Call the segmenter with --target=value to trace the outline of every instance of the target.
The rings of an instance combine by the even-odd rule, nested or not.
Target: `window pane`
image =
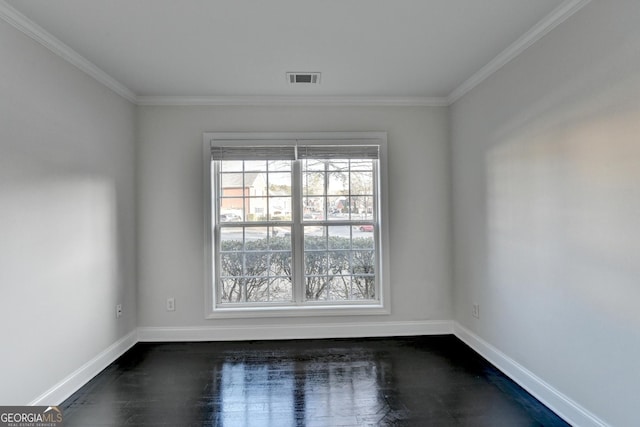
[[[291,196],[291,173],[269,173],[268,176],[269,187],[268,188],[268,195],[273,197],[274,196]]]
[[[350,256],[350,252],[345,250],[339,251],[337,250],[328,252],[328,269],[330,274],[335,275],[349,274]]]
[[[327,168],[330,171],[348,171],[349,167],[349,160],[345,159],[334,159],[330,160],[326,160]]]
[[[239,227],[224,227],[220,229],[221,246],[220,249],[222,252],[233,251],[243,251],[243,228]]]
[[[322,276],[327,275],[328,270],[327,267],[327,251],[309,251],[305,253],[305,276]]]
[[[351,227],[347,225],[343,226],[332,226],[328,227],[328,245],[329,249],[350,249],[351,233]]]
[[[344,218],[344,215],[341,210],[337,207],[336,206],[335,202],[329,203],[329,201],[328,200],[327,213],[327,219],[330,220],[340,220]]]
[[[263,250],[267,248],[267,239],[268,227],[244,227],[245,243],[245,250],[249,250],[254,251],[259,250]]]
[[[253,278],[263,279],[258,276],[267,276],[270,266],[268,252],[245,252],[244,257],[244,275]],[[246,244],[248,249],[255,249],[254,242]]]
[[[305,299],[311,301],[320,301],[328,299],[328,278],[325,276],[306,276],[305,279]]]
[[[239,195],[241,198],[244,194],[242,190],[244,186],[244,173],[220,173],[220,179],[223,197],[229,197],[233,196],[238,197]]]
[[[221,161],[220,163],[220,167],[221,171],[226,172],[234,171],[237,172],[241,172],[243,169],[243,161]]]
[[[221,198],[219,207],[220,213],[219,222],[233,222],[242,221],[244,218],[244,199],[240,198]]]
[[[306,159],[302,161],[303,172],[304,171],[324,171],[325,169],[325,162],[324,160],[312,159]]]
[[[327,194],[332,195],[348,195],[349,191],[349,174],[342,172],[332,172],[328,174],[328,185]]]
[[[268,192],[266,174],[262,173],[244,173],[244,195],[247,196],[258,197],[263,196],[261,197],[267,196]]]
[[[270,197],[268,203],[269,201],[269,220],[278,221],[291,221],[291,197]]]
[[[288,278],[275,278],[271,280],[270,284],[270,288],[269,301],[279,302],[283,302],[292,301],[293,297],[292,287],[292,283],[290,277]]]
[[[292,162],[289,160],[271,160],[269,161],[268,162],[268,170],[272,172],[280,172],[291,171],[291,166]]]
[[[269,281],[270,281],[268,277],[256,277],[251,278],[246,278],[246,302],[269,302]]]
[[[350,299],[351,289],[351,280],[350,276],[331,276],[329,283],[329,288],[328,295],[330,300],[339,301],[345,301]]]
[[[352,171],[372,171],[373,169],[373,164],[374,166],[373,160],[365,160],[353,159],[350,163],[350,167]]]
[[[324,213],[324,209],[325,197],[303,197],[303,221],[321,220],[325,217]]]
[[[374,251],[364,250],[352,251],[351,268],[351,272],[354,274],[375,274],[375,255]]]
[[[350,205],[350,200],[348,196],[332,196],[327,198],[327,209],[329,213],[328,220],[342,220],[349,219]]]
[[[258,160],[256,161],[245,161],[244,164],[244,171],[247,172],[263,172],[267,170],[267,162],[263,160]]]
[[[222,303],[241,302],[242,300],[242,296],[243,280],[240,278],[220,278],[220,298]]]
[[[354,232],[354,237],[352,241],[352,247],[355,249],[369,249],[374,250],[375,244],[373,235],[369,232],[361,232],[356,237]],[[360,226],[363,227],[368,227],[366,226]],[[374,226],[369,226],[372,227]]]
[[[270,267],[268,254],[261,252],[244,252],[244,273],[247,286],[247,293],[250,289],[249,286],[254,287],[258,284],[266,280]]]
[[[348,201],[349,211],[349,219],[352,220],[359,220],[363,219],[361,214],[360,213],[360,209],[359,202],[360,196],[355,196],[357,197],[350,197]]]
[[[269,248],[274,251],[291,251],[292,246],[291,241],[291,227],[272,227],[268,230],[270,230]]]
[[[325,195],[325,172],[306,172],[303,176],[303,195]]]
[[[318,226],[304,226],[304,250],[325,250],[327,247],[326,231],[326,227]]]
[[[220,258],[220,277],[241,277],[243,274],[243,256],[241,252],[230,252],[228,253],[221,253]]]
[[[365,276],[353,275],[352,278],[352,295],[353,299],[357,299],[372,300],[376,298],[375,291],[375,276]]]
[[[353,210],[352,219],[365,220],[373,220],[374,204],[374,200],[372,196],[352,196],[350,199],[350,205],[353,206]]]
[[[350,193],[353,195],[373,195],[373,172],[351,172],[350,175]]]
[[[289,282],[291,281],[292,271],[292,256],[290,252],[275,252],[271,253],[270,264],[270,268],[269,272],[270,276],[283,276],[289,280]]]
[[[267,197],[254,197],[246,199],[246,210],[247,214],[245,220],[250,222],[259,221],[267,221],[268,205]]]

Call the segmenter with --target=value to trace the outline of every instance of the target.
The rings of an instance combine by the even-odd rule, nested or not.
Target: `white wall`
[[[140,152],[139,171],[139,324],[143,327],[242,326],[287,325],[438,320],[450,320],[452,315],[450,272],[450,254],[448,112],[447,108],[361,107],[140,107],[138,117]],[[204,276],[202,134],[206,131],[387,131],[389,140],[390,230],[391,315],[363,317],[358,316],[293,319],[229,319],[205,320],[203,296]],[[176,312],[165,311],[165,299],[170,296],[176,298]]]
[[[640,24],[640,4],[637,0],[594,1],[452,106],[455,317],[460,323],[604,421],[615,426],[638,426],[640,395],[640,233]],[[480,320],[471,317],[472,303],[480,303]]]
[[[134,160],[135,107],[4,22],[0,20],[0,293],[3,303],[0,312],[0,404],[28,404],[136,328]],[[124,316],[116,322],[115,304],[123,303]]]

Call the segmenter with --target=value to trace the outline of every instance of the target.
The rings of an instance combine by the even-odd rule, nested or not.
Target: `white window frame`
[[[244,132],[204,132],[203,137],[204,237],[204,247],[205,263],[204,282],[205,318],[210,319],[228,318],[333,316],[354,315],[390,315],[390,294],[388,208],[387,136],[386,132],[288,132],[282,133]],[[344,302],[338,305],[318,302],[298,305],[294,303],[287,305],[257,306],[244,305],[235,307],[217,305],[215,301],[216,295],[214,288],[214,240],[212,219],[215,218],[217,205],[212,189],[212,172],[211,147],[222,145],[255,146],[284,145],[289,144],[311,145],[315,144],[326,145],[378,145],[379,149],[378,173],[377,234],[379,242],[376,242],[377,268],[377,301],[364,303],[356,302]],[[301,233],[294,232],[294,247],[302,244]]]

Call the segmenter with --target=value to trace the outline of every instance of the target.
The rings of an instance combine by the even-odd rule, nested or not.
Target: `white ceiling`
[[[586,0],[208,0],[0,0],[6,21],[7,10],[30,31],[43,33],[58,50],[71,48],[77,62],[86,63],[90,73],[104,73],[139,99],[147,97],[278,97],[305,96],[362,97],[415,97],[429,99],[450,99],[503,64],[574,12]],[[318,71],[323,74],[320,86],[290,86],[285,77],[286,71]]]

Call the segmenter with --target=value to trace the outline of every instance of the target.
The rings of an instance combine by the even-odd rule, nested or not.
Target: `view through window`
[[[379,146],[375,144],[308,144],[284,141],[282,145],[221,144],[211,146],[212,240],[212,278],[214,307],[255,307],[372,304],[380,301],[379,164]]]

